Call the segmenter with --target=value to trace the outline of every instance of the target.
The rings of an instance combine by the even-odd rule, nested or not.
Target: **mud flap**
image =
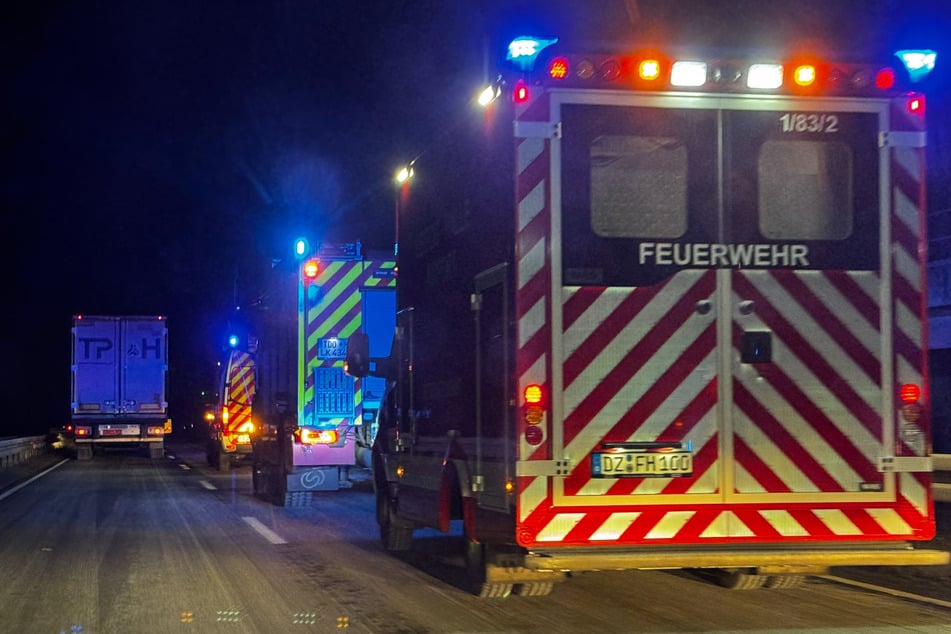
[[[329,491],[337,491],[340,487],[338,466],[325,467],[299,468],[287,475],[287,484],[286,489],[287,493],[296,492]]]

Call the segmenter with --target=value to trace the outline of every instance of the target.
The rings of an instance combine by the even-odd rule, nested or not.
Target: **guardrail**
[[[44,453],[48,450],[48,445],[44,436],[29,437],[0,440],[0,468],[7,468]]]
[[[933,464],[934,476],[932,488],[934,499],[941,502],[951,502],[951,454],[933,454],[932,458]]]

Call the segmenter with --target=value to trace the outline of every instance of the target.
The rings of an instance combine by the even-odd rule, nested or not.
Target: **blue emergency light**
[[[308,256],[310,252],[309,244],[306,238],[301,237],[296,239],[294,243],[294,252],[296,258],[301,259]]]
[[[228,343],[231,348],[235,348],[238,346],[239,340],[238,336],[236,335],[230,335],[228,339]]]
[[[926,49],[920,50],[909,49],[897,51],[895,55],[900,59],[907,70],[911,81],[917,83],[924,79],[934,68],[937,55],[935,51]]]
[[[542,39],[525,36],[521,36],[514,39],[508,46],[508,51],[506,59],[511,62],[521,70],[527,72],[532,71],[536,60],[541,51],[557,42],[558,38],[550,39]]]

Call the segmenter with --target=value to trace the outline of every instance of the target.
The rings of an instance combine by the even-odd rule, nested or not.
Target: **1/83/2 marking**
[[[807,113],[786,113],[780,116],[779,120],[781,124],[782,132],[823,133],[835,133],[839,132],[839,119],[837,115],[833,114]]]

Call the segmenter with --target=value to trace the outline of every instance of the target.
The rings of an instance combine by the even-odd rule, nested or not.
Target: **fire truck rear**
[[[399,211],[398,333],[383,372],[395,382],[385,401],[374,456],[378,517],[384,544],[393,551],[409,548],[415,527],[462,528],[469,571],[481,595],[544,594],[569,571],[678,568],[710,569],[729,587],[787,587],[839,565],[923,565],[948,563],[948,553],[911,547],[934,536],[925,326],[924,95],[909,91],[909,74],[901,67],[857,65],[807,59],[740,59],[692,54],[572,54],[525,39],[513,44],[510,57],[526,64],[511,88],[515,99],[495,104],[500,121],[463,131],[415,161],[417,179]]]
[[[390,256],[364,252],[359,242],[337,247],[323,246],[311,257],[304,257],[293,273],[274,271],[266,305],[262,304],[252,318],[257,339],[258,383],[261,390],[254,409],[255,422],[261,426],[260,433],[252,438],[254,463],[253,486],[256,494],[280,504],[298,506],[310,503],[314,491],[332,491],[351,486],[352,467],[370,467],[370,449],[375,431],[375,421],[385,387],[384,379],[373,377],[355,379],[343,372],[348,338],[356,332],[374,333],[376,339],[388,345],[395,321],[395,263]]]

